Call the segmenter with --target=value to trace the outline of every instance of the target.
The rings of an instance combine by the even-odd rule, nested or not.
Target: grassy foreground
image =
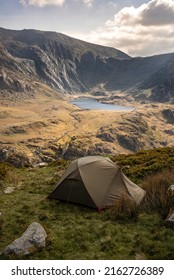
[[[125,215],[118,215],[109,209],[100,213],[86,207],[53,201],[47,199],[47,195],[53,190],[56,183],[69,163],[63,159],[41,168],[29,168],[17,169],[8,165],[0,164],[0,211],[2,214],[0,217],[0,252],[15,239],[21,236],[31,222],[37,221],[45,228],[48,234],[46,249],[26,257],[7,257],[0,256],[1,259],[78,259],[174,259],[174,229],[167,227],[164,222],[167,215],[173,206],[173,197],[168,195],[166,191],[169,185],[174,184],[174,148],[165,148],[145,151],[140,152],[136,155],[132,155],[113,157],[112,159],[121,166],[129,178],[143,187],[147,191],[147,195],[133,218],[125,211]],[[3,191],[8,187],[14,188],[14,192],[8,194]]]

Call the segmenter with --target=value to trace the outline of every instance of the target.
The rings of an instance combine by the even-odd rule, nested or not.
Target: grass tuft
[[[108,211],[110,219],[114,220],[118,220],[124,222],[134,221],[134,222],[138,220],[139,209],[137,205],[133,200],[129,199],[124,196],[122,196],[120,200],[119,200],[113,205],[108,208]]]
[[[174,191],[169,190],[169,186],[173,184],[174,184],[174,170],[167,170],[150,176],[149,176],[143,181],[142,188],[146,190],[146,195],[144,199],[144,208],[149,212],[156,211],[160,214],[163,219],[165,219],[172,210],[174,210]]]

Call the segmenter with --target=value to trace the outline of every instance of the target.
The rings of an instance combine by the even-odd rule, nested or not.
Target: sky
[[[174,52],[174,0],[0,0],[0,27],[17,30],[26,29],[32,29],[61,32],[72,37],[81,39],[85,41],[116,48],[132,56],[149,56],[157,54]]]

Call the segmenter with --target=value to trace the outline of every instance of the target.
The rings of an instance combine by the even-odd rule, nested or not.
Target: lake
[[[130,111],[134,110],[134,107],[122,106],[113,104],[101,103],[96,100],[92,98],[76,98],[72,100],[71,99],[70,103],[77,106],[78,107],[82,109],[100,110],[120,111]]]

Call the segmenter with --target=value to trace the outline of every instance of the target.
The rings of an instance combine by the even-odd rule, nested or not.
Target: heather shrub
[[[146,211],[157,211],[161,216],[164,220],[168,215],[169,213],[174,207],[174,191],[169,190],[169,186],[173,184],[174,184],[174,170],[169,170],[171,171],[165,171],[149,176],[143,181],[142,186],[143,189],[146,190],[146,195],[145,197],[143,206]]]

